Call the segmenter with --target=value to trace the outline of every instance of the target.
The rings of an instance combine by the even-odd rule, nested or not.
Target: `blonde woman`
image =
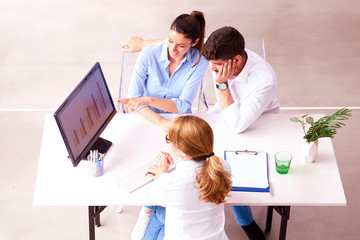
[[[224,212],[224,204],[231,188],[231,180],[230,167],[225,161],[214,155],[213,149],[214,139],[212,129],[206,121],[196,116],[187,115],[178,117],[171,123],[166,140],[170,145],[174,155],[182,159],[173,172],[168,173],[169,165],[174,163],[169,153],[161,152],[157,157],[157,165],[152,166],[148,171],[155,180],[151,188],[152,199],[157,202],[162,206],[166,208],[166,214],[164,228],[159,228],[160,224],[156,215],[156,211],[153,211],[143,239],[162,239],[163,234],[165,239],[228,239],[224,230],[225,219]]]

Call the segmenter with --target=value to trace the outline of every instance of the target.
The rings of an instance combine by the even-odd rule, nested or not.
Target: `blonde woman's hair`
[[[168,135],[170,142],[184,153],[192,157],[193,161],[206,161],[203,167],[196,172],[196,179],[198,184],[195,186],[200,190],[200,195],[199,199],[208,202],[212,202],[218,204],[225,202],[229,194],[231,187],[231,174],[224,170],[221,159],[213,154],[213,149],[214,141],[213,132],[209,124],[204,120],[198,117],[189,115],[179,117],[174,120],[169,128]]]

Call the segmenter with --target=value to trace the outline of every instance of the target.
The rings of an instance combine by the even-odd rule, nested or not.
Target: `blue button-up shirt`
[[[144,48],[140,53],[137,60],[129,89],[128,97],[134,98],[141,97],[154,97],[164,99],[171,99],[175,104],[178,110],[179,114],[191,113],[191,106],[205,73],[208,63],[208,61],[202,56],[200,62],[194,67],[191,67],[199,60],[199,51],[195,48],[190,48],[186,54],[184,59],[173,74],[169,78],[169,64],[167,47],[167,43],[157,43]],[[149,106],[154,112],[161,113],[166,113],[165,111]]]

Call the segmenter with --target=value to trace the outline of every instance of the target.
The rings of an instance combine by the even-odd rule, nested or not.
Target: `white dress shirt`
[[[217,103],[207,113],[221,113],[229,126],[231,128],[237,133],[243,132],[245,130],[263,113],[278,113],[279,109],[279,104],[276,98],[276,76],[271,66],[261,57],[252,51],[247,49],[246,48],[247,57],[248,55],[247,61],[243,69],[238,76],[228,80],[229,87],[234,103],[221,110],[218,97],[217,95]]]
[[[202,167],[204,162],[198,162],[190,160],[178,163],[175,170],[169,173],[162,173],[158,179],[151,185],[151,198],[162,206],[166,207],[165,228],[165,235],[164,239],[173,240],[183,239],[190,240],[211,240],[216,239],[221,240],[228,239],[225,232],[224,227],[225,223],[224,204],[219,204],[211,203],[199,200],[200,195],[199,190],[194,187],[198,184],[195,179],[196,174],[195,170]],[[224,161],[223,165],[226,170],[230,171],[229,164]]]

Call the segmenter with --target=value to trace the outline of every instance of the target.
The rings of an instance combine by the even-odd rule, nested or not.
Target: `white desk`
[[[127,194],[116,187],[115,182],[120,173],[137,164],[155,157],[159,151],[170,151],[169,145],[165,143],[165,132],[153,124],[135,114],[117,114],[101,136],[113,142],[113,144],[105,158],[105,174],[98,178],[91,177],[88,171],[88,165],[86,161],[81,161],[77,167],[73,168],[57,126],[52,114],[47,114],[46,116],[35,190],[34,197],[34,206],[91,206],[156,204],[149,201],[147,186],[131,194]],[[241,192],[232,192],[227,203],[240,205],[287,206],[346,206],[346,200],[333,149],[331,139],[320,139],[318,160],[314,163],[304,163],[300,158],[300,152],[302,132],[301,126],[290,121],[291,114],[267,114],[260,117],[251,127],[241,134],[233,134],[223,120],[221,115],[200,115],[212,126],[215,137],[215,154],[222,157],[224,150],[255,150],[269,153],[269,177],[271,184],[271,193]],[[278,151],[288,151],[294,154],[289,173],[285,176],[275,172],[274,155]],[[92,218],[100,216],[91,211]],[[164,115],[168,118],[173,118],[175,115]],[[285,209],[285,214],[291,209]]]

